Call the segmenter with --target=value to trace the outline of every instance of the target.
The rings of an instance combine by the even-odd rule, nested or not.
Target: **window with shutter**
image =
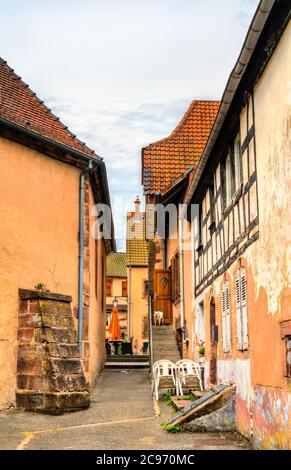
[[[247,301],[247,294],[246,277],[246,273],[244,268],[240,268],[237,273],[236,278],[236,306],[237,328],[237,343],[238,349],[243,351],[248,349],[248,324]]]
[[[110,278],[106,278],[106,296],[112,296],[112,286],[113,280]]]
[[[222,293],[222,329],[223,351],[228,353],[231,349],[231,337],[230,302],[230,297],[229,282],[225,281],[223,286]]]
[[[122,282],[122,297],[127,297],[128,295],[128,293],[127,280],[123,281]]]

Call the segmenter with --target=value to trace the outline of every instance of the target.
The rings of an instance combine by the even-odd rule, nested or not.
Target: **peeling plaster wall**
[[[0,235],[0,312],[0,408],[6,407],[15,402],[18,296],[18,288],[32,289],[36,283],[42,282],[53,292],[71,295],[73,299],[72,307],[76,307],[78,300],[77,290],[78,282],[78,217],[79,195],[79,170],[13,142],[0,137],[0,157],[1,161],[0,184],[0,194],[1,198],[0,213],[1,226]]]
[[[291,62],[287,58],[291,56],[291,24],[289,24],[280,42],[254,92],[258,182],[259,186],[260,236],[258,250],[254,251],[251,259],[256,287],[256,296],[259,297],[259,288],[265,288],[267,295],[268,312],[273,316],[278,315],[287,316],[287,312],[281,311],[280,295],[283,287],[290,287],[291,279],[291,219],[290,202],[291,180]]]
[[[291,62],[286,59],[291,56],[291,24],[289,24],[263,74],[254,90],[255,136],[255,148],[250,150],[251,157],[256,152],[256,159],[251,158],[250,162],[255,164],[257,173],[259,224],[259,239],[247,248],[239,259],[234,262],[224,274],[214,280],[212,285],[204,289],[199,299],[195,299],[195,318],[198,310],[198,301],[204,300],[205,310],[206,349],[205,375],[206,385],[209,379],[210,341],[210,299],[214,298],[219,336],[217,356],[217,381],[233,381],[237,384],[236,403],[236,420],[239,430],[246,436],[252,439],[255,447],[271,449],[291,449],[291,381],[285,377],[285,343],[281,336],[280,321],[291,320],[291,199]],[[247,288],[248,322],[249,346],[247,351],[237,351],[237,345],[235,274],[240,265],[246,268]],[[230,285],[231,317],[231,351],[225,354],[222,349],[222,334],[221,290],[224,279],[228,280]],[[246,107],[241,114],[241,141],[243,141],[247,131]],[[250,213],[255,205],[256,192],[250,194]],[[243,154],[243,173],[249,171]]]

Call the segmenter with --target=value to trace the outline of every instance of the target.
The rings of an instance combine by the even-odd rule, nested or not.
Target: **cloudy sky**
[[[27,0],[0,0],[0,54],[30,86],[76,134],[105,159],[109,178],[118,245],[120,249],[124,249],[124,216],[137,194],[143,195],[140,183],[140,151],[142,147],[167,135],[175,126],[187,108],[192,99],[219,99],[240,50],[251,19],[258,4],[257,0]]]

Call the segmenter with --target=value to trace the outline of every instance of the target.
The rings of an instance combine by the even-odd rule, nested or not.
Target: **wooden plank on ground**
[[[198,399],[193,402],[188,406],[181,411],[177,412],[168,423],[173,426],[178,426],[183,424],[188,421],[192,420],[207,414],[211,413],[224,406],[234,393],[234,385],[222,384],[210,390],[207,394],[202,397]]]

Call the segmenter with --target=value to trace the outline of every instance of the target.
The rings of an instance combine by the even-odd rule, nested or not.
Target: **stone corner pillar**
[[[90,401],[90,397],[87,387],[81,360],[71,307],[72,298],[65,295],[39,291],[19,289],[18,340],[17,375],[16,403],[18,407],[31,411],[56,414],[88,408]]]

